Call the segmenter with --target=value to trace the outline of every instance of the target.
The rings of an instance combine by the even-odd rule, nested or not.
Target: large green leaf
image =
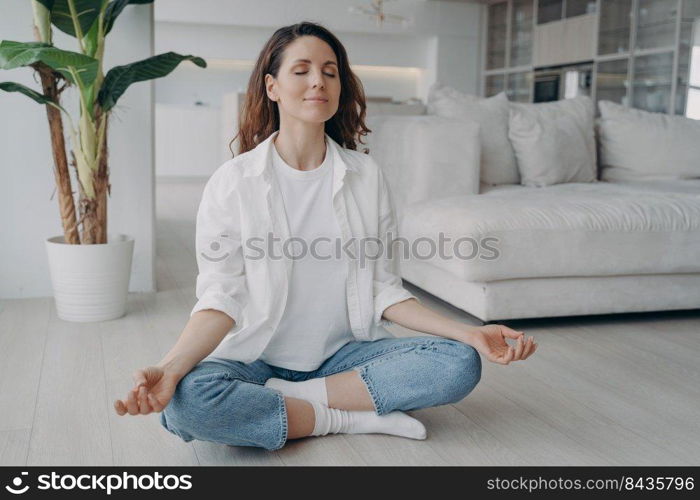
[[[18,42],[3,40],[0,44],[0,69],[12,69],[30,65],[40,61],[62,74],[66,79],[73,83],[77,83],[71,74],[70,67],[74,69],[85,86],[92,84],[96,78],[98,63],[96,59],[79,53],[62,50],[41,42]]]
[[[60,30],[72,36],[76,36],[74,25],[67,0],[39,0],[44,6],[51,10],[51,20],[53,25]],[[105,0],[73,0],[76,12],[83,35],[87,33],[92,25],[97,19],[102,5]]]
[[[172,52],[168,52],[126,65],[112,68],[106,75],[98,96],[98,102],[105,111],[111,109],[116,103],[119,98],[132,83],[164,77],[177,67],[179,63],[185,60],[190,60],[199,67],[206,68],[206,62],[200,57],[189,55],[185,56]]]
[[[153,3],[153,0],[113,0],[108,5],[105,14],[104,27],[104,33],[105,35],[110,32],[117,18],[125,7],[130,4],[146,4]]]
[[[64,109],[42,94],[21,84],[13,82],[0,82],[0,90],[3,90],[7,92],[18,92],[23,94],[40,104],[47,104],[52,105],[64,111]]]
[[[7,92],[19,92],[29,97],[35,101],[40,104],[47,104],[52,102],[51,100],[38,92],[21,84],[13,82],[0,82],[0,90],[3,90]]]
[[[52,22],[58,29],[72,36],[76,36],[73,22],[68,4],[68,0],[39,0],[47,9],[51,10]],[[99,17],[100,8],[108,0],[73,0],[81,29],[84,35],[87,33]],[[104,34],[107,34],[112,28],[116,19],[126,5],[133,4],[144,4],[153,3],[153,0],[113,0],[108,4],[105,12],[104,27]]]

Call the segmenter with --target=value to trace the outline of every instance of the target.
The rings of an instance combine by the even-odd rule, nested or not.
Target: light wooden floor
[[[700,465],[700,311],[693,311],[519,321],[507,323],[534,335],[540,346],[536,355],[525,361],[502,367],[484,360],[482,381],[472,393],[458,404],[409,412],[427,425],[428,440],[418,441],[382,435],[335,435],[291,441],[277,452],[196,441],[186,444],[160,426],[157,415],[120,417],[112,410],[113,399],[126,395],[134,369],[159,361],[181,332],[193,304],[196,267],[193,250],[194,218],[203,183],[158,183],[157,294],[130,294],[126,317],[98,324],[67,323],[57,318],[52,298],[0,301],[0,465],[224,465],[247,464],[288,465],[327,464],[418,465]],[[408,285],[425,302],[448,314],[472,323],[470,316]],[[416,334],[399,329],[397,335]]]

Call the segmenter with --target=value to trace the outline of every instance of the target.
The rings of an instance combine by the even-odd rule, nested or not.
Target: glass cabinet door
[[[596,12],[596,1],[592,0],[566,0],[566,8],[565,17],[569,18],[570,17],[587,14],[591,14]]]
[[[534,4],[533,0],[514,0],[512,6],[510,66],[515,67],[531,64],[532,58],[533,30],[533,18]]]
[[[628,105],[628,58],[623,59],[607,61],[597,63],[596,90],[596,101],[605,100],[612,101],[619,104]]]
[[[510,101],[517,102],[523,102],[527,103],[531,102],[532,72],[520,72],[518,73],[512,73],[508,75],[507,90],[507,95]]]
[[[637,19],[636,49],[641,49],[667,47],[672,47],[675,43],[675,30],[678,2],[677,0],[638,0]]]
[[[503,68],[505,66],[506,46],[507,24],[507,2],[504,2],[490,5],[488,9],[488,26],[486,68],[489,69]]]
[[[631,19],[631,14],[632,0],[607,0],[601,2],[601,11],[599,15],[599,27],[598,54],[602,55],[616,53],[623,53],[629,50]]]
[[[632,107],[654,112],[668,113],[670,104],[673,63],[673,52],[672,52],[634,57],[633,67],[632,98]]]
[[[561,20],[563,16],[563,0],[538,0],[538,24],[542,24],[554,21]]]
[[[676,114],[700,118],[700,70],[700,1],[694,2],[685,0],[681,19],[677,85],[674,109]]]
[[[495,95],[505,90],[505,76],[501,74],[497,75],[490,75],[486,77],[485,82],[485,87],[484,96],[489,97]]]

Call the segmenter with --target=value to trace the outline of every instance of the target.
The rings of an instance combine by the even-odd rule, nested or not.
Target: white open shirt
[[[282,246],[290,236],[282,198],[272,167],[271,147],[277,131],[256,147],[227,161],[214,172],[206,184],[198,210],[196,225],[196,256],[199,272],[196,282],[196,294],[198,301],[190,314],[206,309],[220,310],[235,320],[235,324],[222,341],[206,359],[221,358],[250,363],[258,359],[277,328],[285,308],[293,260],[284,257]],[[386,247],[388,236],[398,237],[395,210],[388,185],[381,170],[370,155],[344,148],[326,134],[328,153],[333,154],[333,205],[344,243],[352,238],[380,238]],[[389,306],[415,296],[402,287],[402,281],[397,272],[395,259],[388,259],[385,251],[379,259],[366,259],[363,267],[359,258],[348,259],[347,295],[349,319],[353,335],[358,341],[394,337],[385,327],[392,322],[382,318],[383,311]],[[277,238],[273,243],[274,258],[246,258],[260,253],[249,247],[251,240],[254,248],[267,248],[269,232]],[[369,246],[368,253],[376,253],[376,247]]]

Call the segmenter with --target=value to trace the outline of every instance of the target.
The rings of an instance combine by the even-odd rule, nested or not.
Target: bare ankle
[[[373,411],[375,410],[372,398],[367,389],[358,372],[353,370],[340,373],[326,377],[326,385],[328,397],[328,406],[332,408],[348,410],[363,411]]]
[[[288,432],[288,439],[294,439],[309,436],[313,431],[315,423],[315,415],[312,405],[307,401],[295,398],[285,397],[285,403],[287,412]]]

